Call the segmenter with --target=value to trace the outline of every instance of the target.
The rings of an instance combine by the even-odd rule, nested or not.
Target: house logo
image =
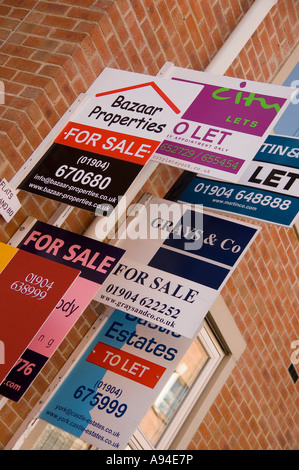
[[[100,104],[97,103],[89,113],[88,118],[101,124],[108,128],[117,126],[121,129],[136,132],[144,131],[148,134],[154,135],[162,133],[166,129],[169,112],[174,115],[180,114],[180,110],[173,102],[160,88],[154,81],[139,84],[95,94],[95,98],[100,99]]]
[[[151,81],[146,83],[135,85],[128,87],[123,88],[116,90],[112,90],[107,92],[99,93],[98,93],[94,96],[98,97],[110,94],[118,93],[122,93],[126,91],[143,88],[146,87],[152,87],[176,114],[180,114],[180,110],[178,108],[169,98],[158,86],[155,82]],[[134,102],[134,105],[140,105],[142,104],[138,103]],[[141,105],[144,106],[146,105]]]

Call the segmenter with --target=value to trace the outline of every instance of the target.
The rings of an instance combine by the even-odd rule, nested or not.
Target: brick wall
[[[252,4],[254,0],[38,0],[0,0],[0,77],[5,87],[5,104],[0,106],[0,175],[9,181],[28,158],[79,94],[85,91],[105,66],[155,75],[168,60],[178,66],[201,70],[205,68]],[[247,343],[246,350],[190,443],[189,449],[299,449],[299,421],[298,382],[295,386],[286,370],[290,363],[291,341],[299,339],[298,308],[298,243],[294,230],[262,224],[262,232],[223,290],[222,294]],[[299,38],[298,0],[278,0],[277,4],[256,31],[225,74],[269,83],[294,48]],[[8,402],[0,411],[0,449],[9,441],[48,385],[102,310],[102,306],[92,303],[19,403]],[[26,218],[32,216],[46,222],[59,206],[53,201],[22,192],[18,194],[23,206],[11,223],[0,222],[0,241],[7,242]],[[160,166],[142,189],[162,197],[181,173],[169,167]],[[92,220],[93,216],[85,211],[73,209],[63,227],[81,234]]]

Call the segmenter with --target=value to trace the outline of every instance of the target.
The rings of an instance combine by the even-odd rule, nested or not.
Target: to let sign
[[[123,449],[184,355],[192,341],[168,330],[119,310],[114,310],[97,335],[93,340],[70,373],[41,413],[40,418],[78,437],[102,450],[118,450]]]

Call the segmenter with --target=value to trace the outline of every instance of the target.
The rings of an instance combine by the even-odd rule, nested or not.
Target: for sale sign
[[[62,429],[103,450],[112,450],[123,449],[190,345],[192,341],[164,328],[121,311],[115,310],[45,408],[40,415],[40,418]]]
[[[44,323],[21,356],[18,363],[10,372],[0,387],[0,393],[10,399],[17,401],[21,398],[42,368],[54,352],[93,298],[104,280],[116,265],[125,250],[43,223],[38,221],[19,245],[22,250],[53,261],[60,264],[80,269],[80,274],[56,305],[54,310]],[[34,364],[30,373],[24,374],[24,370],[20,366],[27,363]],[[11,382],[18,385],[15,387],[10,387]]]
[[[283,113],[297,91],[291,88],[262,83],[178,68],[174,68],[172,72],[172,79],[176,81],[198,83],[203,87],[197,96],[180,119],[176,123],[158,149],[153,158],[154,160],[197,173],[204,177],[212,177],[232,182],[237,182],[277,121]]]
[[[287,226],[292,226],[298,214],[299,208],[299,138],[270,135],[261,147],[237,185],[236,184],[203,178],[196,176],[178,197],[179,200],[195,204],[201,204],[209,208],[242,215],[248,217]]]
[[[204,318],[219,292],[231,274],[258,232],[260,228],[247,224],[238,222],[219,216],[194,210],[188,205],[173,203],[153,197],[147,205],[143,207],[128,226],[126,236],[118,240],[116,245],[126,249],[126,253],[99,290],[95,298],[101,302],[157,324],[187,337],[191,338],[200,326]],[[142,233],[138,232],[141,227]]]
[[[163,139],[170,125],[188,106],[202,87],[200,85],[184,84],[160,78],[111,69],[105,69],[89,90],[87,99],[71,117],[70,120],[56,137],[52,145],[20,185],[21,189],[99,214],[109,214],[115,207]]]
[[[51,313],[61,298],[77,277],[80,272],[76,269],[59,265],[54,262],[1,243],[0,248],[0,259],[4,261],[0,275],[0,297],[3,302],[0,317],[0,337],[5,346],[5,364],[0,365],[0,382],[4,379],[35,335]],[[27,367],[29,364],[19,364],[19,367]],[[35,366],[31,364],[28,372]]]

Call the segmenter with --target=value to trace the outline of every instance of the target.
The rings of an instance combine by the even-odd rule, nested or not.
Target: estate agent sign
[[[79,274],[78,270],[67,266],[63,266],[54,262],[16,248],[0,243],[0,297],[3,302],[0,315],[0,337],[5,346],[5,363],[0,366],[0,382],[3,380],[18,360],[23,352],[51,313],[64,294],[72,284]],[[19,367],[27,366],[19,363]]]
[[[237,182],[277,121],[286,109],[292,97],[298,91],[292,88],[222,76],[174,67],[171,75],[173,80],[185,83],[197,83],[204,87],[169,133],[154,155],[154,160],[171,165],[209,177],[225,180],[232,182]]]
[[[238,184],[229,183],[196,176],[181,193],[177,189],[178,200],[196,204],[201,204],[209,208],[215,209],[286,226],[292,226],[298,214],[299,208],[299,138],[270,135],[263,144],[240,180]]]
[[[124,248],[126,252],[109,277],[104,281],[95,298],[101,302],[124,311],[190,338],[195,334],[222,287],[259,231],[259,227],[236,221],[220,216],[193,210],[189,205],[183,205],[153,197],[147,205],[143,207],[127,227],[126,236],[116,242],[116,246]],[[138,233],[138,227],[143,229],[143,234]]]
[[[66,431],[103,450],[118,450],[123,449],[190,345],[192,341],[164,328],[121,311],[115,310],[64,381],[40,415],[40,418]]]

